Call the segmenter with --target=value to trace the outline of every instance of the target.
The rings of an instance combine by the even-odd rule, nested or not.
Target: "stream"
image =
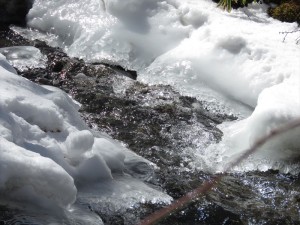
[[[286,44],[282,43],[278,30],[293,28],[294,24],[285,24],[268,18],[265,13],[266,5],[255,4],[228,14],[218,9],[214,3],[205,0],[197,1],[189,0],[181,2],[176,0],[130,1],[131,7],[125,7],[122,0],[100,1],[95,0],[45,1],[36,0],[29,14],[27,27],[12,26],[7,30],[0,32],[0,51],[14,67],[19,75],[51,90],[58,88],[66,93],[80,105],[79,114],[95,137],[107,137],[108,143],[103,143],[114,152],[116,147],[124,152],[125,158],[122,172],[114,160],[119,157],[106,152],[106,162],[109,166],[113,179],[85,183],[75,177],[77,192],[76,201],[72,206],[52,211],[38,208],[26,203],[15,203],[4,198],[0,202],[0,224],[79,224],[132,225],[194,189],[222,174],[223,178],[212,190],[196,199],[184,208],[162,219],[158,224],[166,225],[231,224],[263,225],[300,224],[299,147],[299,128],[268,144],[246,160],[225,174],[226,165],[271,129],[298,116],[299,96],[299,66],[299,47],[289,38]],[[274,35],[270,38],[266,29]]]

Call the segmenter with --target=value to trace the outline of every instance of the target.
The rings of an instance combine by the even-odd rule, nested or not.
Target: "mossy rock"
[[[300,24],[300,3],[296,1],[290,1],[279,5],[273,8],[269,8],[268,12],[270,16],[281,21],[286,22],[298,22],[296,23]]]

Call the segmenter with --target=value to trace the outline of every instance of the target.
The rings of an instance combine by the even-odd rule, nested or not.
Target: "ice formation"
[[[37,68],[37,67],[41,68],[45,68],[46,64],[46,60],[45,56],[43,56],[39,49],[36,48],[31,46],[12,46],[14,47],[10,47],[0,48],[0,53],[4,55],[10,64],[16,68],[20,71],[27,70],[25,69],[32,68]]]

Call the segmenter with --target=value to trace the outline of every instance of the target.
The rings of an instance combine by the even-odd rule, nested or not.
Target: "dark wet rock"
[[[3,47],[20,46],[23,46],[30,45],[30,41],[26,40],[26,39],[19,35],[15,32],[9,29],[7,30],[1,30],[0,28],[0,45],[1,49]]]
[[[0,0],[0,30],[3,29],[7,29],[8,26],[12,24],[19,25],[26,25],[26,16],[32,6],[33,2],[33,0]]]
[[[137,72],[133,70],[126,69],[119,65],[111,65],[106,63],[102,63],[102,65],[106,66],[113,69],[114,70],[121,73],[126,76],[132,79],[136,80],[137,78]],[[99,65],[99,63],[93,63],[93,65]]]
[[[13,215],[16,213],[12,212],[12,210],[6,205],[2,205],[1,203],[0,208],[0,225],[5,224],[5,220],[6,221],[13,218]]]
[[[174,224],[175,225],[183,225],[187,224],[191,225],[232,224],[266,224],[271,225],[290,224],[299,225],[299,197],[300,191],[299,180],[299,176],[295,176],[279,174],[277,171],[268,171],[266,172],[250,172],[242,174],[225,174],[222,179],[213,190],[192,202],[186,207],[178,211],[173,213],[157,224],[164,225]],[[206,180],[212,179],[206,176]]]

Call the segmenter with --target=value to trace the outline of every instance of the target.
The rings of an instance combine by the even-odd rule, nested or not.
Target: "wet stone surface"
[[[194,98],[182,96],[171,87],[162,85],[150,86],[133,80],[134,74],[113,66],[101,64],[87,64],[83,61],[75,58],[70,58],[58,48],[53,48],[40,41],[28,41],[11,31],[4,33],[0,33],[0,47],[18,45],[31,45],[39,48],[48,59],[46,69],[36,69],[32,68],[19,74],[37,83],[56,86],[65,91],[82,104],[80,111],[82,116],[90,127],[107,133],[116,139],[121,141],[133,151],[156,164],[158,168],[153,176],[144,176],[144,171],[137,170],[131,175],[143,180],[148,184],[164,190],[175,199],[179,198],[189,191],[206,181],[212,179],[213,175],[198,171],[189,165],[193,160],[193,149],[204,148],[208,145],[220,141],[222,133],[216,126],[224,121],[237,119],[232,116],[211,113],[205,109],[204,104]],[[178,211],[163,220],[159,224],[173,225],[196,224],[300,224],[299,213],[299,203],[300,195],[299,180],[297,176],[282,175],[275,171],[255,172],[241,174],[227,174],[219,184],[208,194],[197,199],[184,209]],[[98,211],[89,206],[89,208],[99,214],[105,224],[135,224],[138,218],[143,218],[162,206],[150,204],[140,204],[135,209],[128,209],[127,212]],[[5,214],[0,213],[1,220]]]

